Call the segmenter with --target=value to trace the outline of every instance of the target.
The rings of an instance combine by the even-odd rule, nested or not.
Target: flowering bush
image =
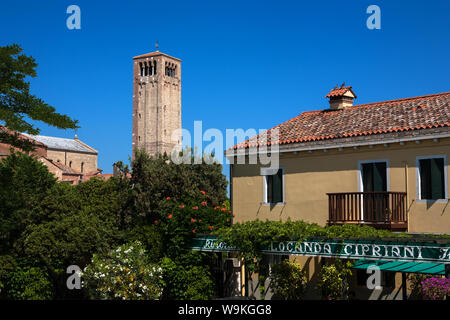
[[[107,256],[103,257],[96,254],[93,256],[91,264],[87,266],[81,275],[83,280],[83,287],[87,287],[92,297],[96,299],[152,300],[159,299],[161,295],[163,286],[162,275],[162,268],[156,265],[148,263],[147,256],[143,245],[138,241],[133,242],[120,246],[116,250],[112,250]]]
[[[450,279],[443,277],[432,277],[421,281],[423,298],[426,300],[443,300],[446,296],[450,294]]]
[[[209,203],[208,193],[200,190],[199,200],[186,200],[182,202],[178,201],[175,197],[167,197],[161,207],[163,213],[154,221],[154,225],[157,226],[164,238],[165,248],[170,258],[175,258],[188,251],[190,252],[189,241],[198,234],[214,232],[222,227],[230,225],[232,216],[228,203],[224,203],[219,206],[212,207]]]

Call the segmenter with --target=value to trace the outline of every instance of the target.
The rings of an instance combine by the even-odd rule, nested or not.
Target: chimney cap
[[[346,96],[354,99],[358,97],[356,95],[353,91],[351,86],[344,87],[345,83],[343,83],[338,89],[338,86],[337,86],[330,91],[325,97],[328,98],[336,98]]]

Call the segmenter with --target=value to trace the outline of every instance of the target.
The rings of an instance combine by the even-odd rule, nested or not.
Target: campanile
[[[181,128],[181,60],[158,51],[134,57],[133,60],[133,127],[132,140],[133,160],[136,148],[144,149],[151,155],[162,154],[165,152],[170,156],[171,152],[176,145],[181,145],[181,134],[174,133],[174,131]]]

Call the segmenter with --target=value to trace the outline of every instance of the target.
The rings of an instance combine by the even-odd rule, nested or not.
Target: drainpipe
[[[406,204],[406,212],[407,224],[407,228],[408,232],[410,230],[409,226],[410,222],[409,215],[408,206],[409,208],[408,195],[408,165],[407,161],[403,161],[405,165],[405,184],[406,200],[405,198]]]
[[[230,208],[233,214],[234,214],[233,201],[233,164],[230,163],[229,175],[230,177]],[[233,224],[233,217],[231,217],[231,224]]]

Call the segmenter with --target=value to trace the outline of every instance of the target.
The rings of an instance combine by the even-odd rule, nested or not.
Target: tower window
[[[148,68],[149,70],[149,68],[146,62],[145,67],[145,76],[148,76],[149,72]]]
[[[69,162],[69,166],[71,169],[72,165],[72,161]]]
[[[140,65],[140,75],[143,76],[144,76],[144,67],[142,63],[138,64]]]
[[[165,68],[165,75],[170,77],[174,78],[176,73],[176,66],[173,64],[167,64]]]
[[[84,169],[84,162],[82,162],[81,165],[81,173],[83,173]]]
[[[158,62],[154,61],[153,66],[153,74],[156,75],[157,71],[157,63]]]

